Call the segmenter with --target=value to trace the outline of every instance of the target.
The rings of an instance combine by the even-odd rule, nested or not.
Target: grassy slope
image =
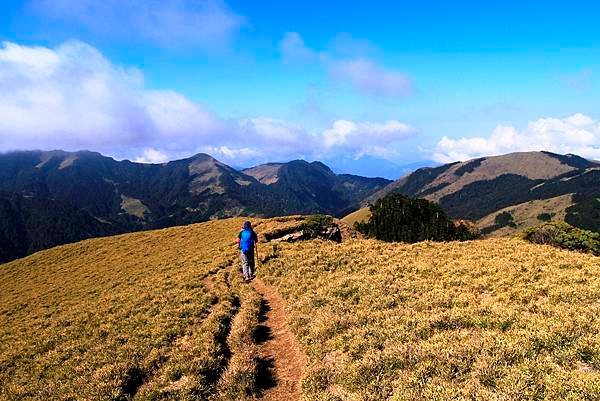
[[[371,240],[357,240],[339,245],[320,242],[283,245],[264,271],[265,279],[277,287],[289,304],[293,327],[309,359],[309,372],[303,383],[306,399],[333,400],[353,399],[370,400],[423,400],[438,399],[535,400],[590,400],[600,397],[600,258],[533,245],[514,239],[491,239],[464,243],[423,243],[412,245],[387,244]]]
[[[367,206],[357,210],[340,219],[351,227],[353,227],[356,222],[364,222],[368,220],[371,215],[370,209]]]
[[[232,219],[182,227],[91,240],[55,248],[0,266],[0,399],[168,399],[206,399],[217,394],[218,379],[229,384],[243,363],[238,356],[231,360],[229,373],[223,374],[237,338],[249,338],[244,322],[257,318],[256,297],[241,285],[238,275],[216,274],[213,292],[205,287],[203,277],[236,259],[234,239],[243,219]]]
[[[600,258],[528,244],[518,240],[489,240],[463,243],[400,245],[367,240],[355,240],[340,244],[316,241],[270,247],[270,260],[260,273],[286,297],[292,325],[309,359],[310,368],[302,386],[306,399],[442,399],[475,397],[485,399],[598,399],[600,392]],[[257,318],[257,296],[239,281],[239,276],[218,270],[235,260],[233,237],[243,220],[232,219],[187,226],[92,240],[44,251],[0,267],[0,399],[242,399],[252,384],[253,356],[237,351],[252,349],[250,334]],[[259,233],[298,223],[291,219],[260,221]],[[204,277],[217,270],[213,287],[206,287]]]
[[[553,220],[564,221],[566,214],[566,209],[573,205],[573,194],[567,194],[548,199],[535,200],[507,207],[494,212],[477,221],[477,225],[481,230],[495,225],[495,217],[502,212],[510,212],[513,216],[516,227],[507,226],[497,229],[490,234],[495,237],[512,235],[516,232],[543,223],[538,219],[538,215],[545,213],[554,213]]]

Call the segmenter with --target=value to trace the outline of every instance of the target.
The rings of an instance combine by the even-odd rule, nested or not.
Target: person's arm
[[[236,243],[238,244],[238,248],[241,240],[241,233],[242,235],[241,230],[238,234],[237,238],[236,239]]]
[[[253,231],[252,234],[252,239],[256,245],[258,242],[258,237],[256,233],[256,232]]]

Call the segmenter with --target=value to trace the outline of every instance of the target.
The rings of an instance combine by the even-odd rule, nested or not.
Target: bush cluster
[[[559,222],[551,221],[535,227],[530,228],[524,231],[523,236],[525,239],[533,243],[550,245],[561,248],[566,249],[592,253],[596,255],[600,255],[600,233],[598,233],[574,227],[564,222]]]
[[[334,222],[332,217],[327,215],[312,215],[307,217],[302,226],[305,234],[310,238],[316,238],[322,233],[329,229],[334,227]]]
[[[514,221],[514,218],[511,212],[505,211],[496,215],[495,219],[495,223],[496,227],[501,228],[507,226],[514,228],[518,227]]]
[[[462,222],[456,223],[451,220],[440,206],[424,199],[412,198],[399,194],[394,194],[379,200],[370,206],[371,216],[369,222],[358,222],[354,225],[357,230],[370,237],[390,242],[407,242],[412,243],[427,240],[439,241],[462,240],[470,240],[478,237],[479,233],[473,225]]]

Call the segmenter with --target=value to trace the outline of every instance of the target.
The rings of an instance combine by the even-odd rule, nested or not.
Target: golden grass
[[[481,230],[495,225],[495,219],[497,215],[503,212],[508,212],[512,214],[516,227],[505,226],[492,232],[490,236],[496,237],[513,235],[518,231],[533,227],[543,222],[538,219],[538,215],[545,213],[554,213],[553,220],[560,221],[564,221],[566,214],[566,209],[573,205],[573,194],[566,194],[557,197],[546,199],[534,200],[511,206],[498,210],[488,215],[477,221],[477,225]]]
[[[218,380],[226,368],[232,345],[227,345],[227,335],[242,297],[239,280],[229,278],[213,293],[203,285],[203,277],[237,260],[235,236],[244,219],[232,219],[183,227],[89,240],[40,252],[23,259],[0,266],[0,399],[80,400],[147,399],[203,399],[217,395]],[[253,298],[246,294],[244,300]]]
[[[369,207],[364,207],[349,214],[341,219],[341,221],[347,224],[352,228],[356,222],[367,222],[371,216],[371,212]]]
[[[351,240],[340,244],[318,241],[261,245],[261,256],[269,260],[259,273],[287,299],[291,325],[311,364],[302,385],[305,400],[422,400],[429,399],[536,400],[600,400],[600,258],[527,243],[516,239],[492,239],[461,243],[388,244],[373,240]],[[234,238],[244,219],[240,218],[92,240],[43,251],[0,267],[0,400],[242,400],[256,397],[257,351],[253,336],[260,308],[260,295],[241,281],[236,269],[221,269],[238,261]],[[284,231],[302,223],[299,217],[255,221],[258,233]]]
[[[303,383],[304,398],[308,400],[447,400],[451,399],[512,400],[598,400],[600,394],[600,258],[530,244],[514,239],[495,239],[460,243],[389,244],[371,240],[356,240],[338,245],[319,241],[296,244],[281,244],[278,248],[279,256],[271,260],[262,272],[266,280],[276,286],[287,301],[294,330],[309,357],[310,370]]]

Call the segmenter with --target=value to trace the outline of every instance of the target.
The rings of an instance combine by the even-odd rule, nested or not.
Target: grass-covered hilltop
[[[0,400],[238,400],[249,399],[292,400],[440,400],[463,399],[502,400],[597,400],[600,396],[600,257],[536,244],[513,238],[450,242],[389,243],[361,237],[342,225],[341,242],[317,239],[288,243],[277,239],[312,227],[302,216],[253,221],[260,235],[258,279],[250,284],[241,282],[234,239],[244,219],[236,218],[90,240],[49,249],[0,266]]]

